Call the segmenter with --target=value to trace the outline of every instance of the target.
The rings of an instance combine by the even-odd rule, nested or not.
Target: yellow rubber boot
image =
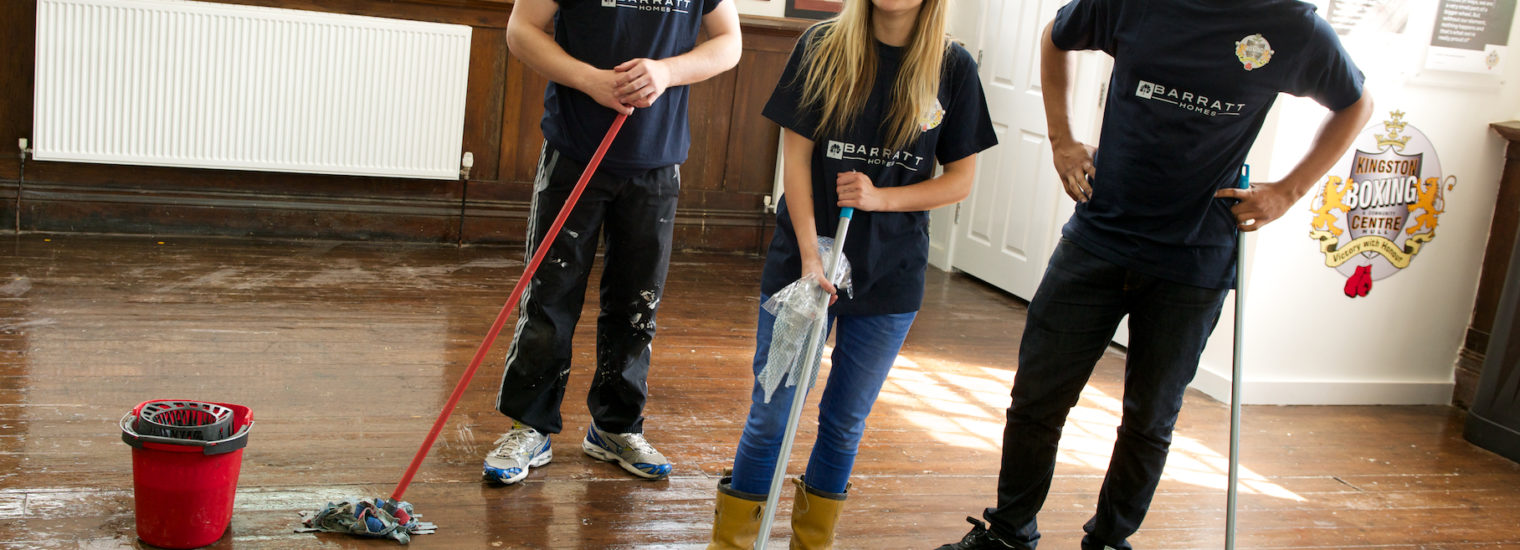
[[[733,490],[731,486],[731,477],[724,476],[719,482],[716,499],[714,524],[708,550],[752,550],[757,537],[766,495],[756,495]]]
[[[834,542],[835,528],[840,517],[847,494],[848,484],[845,493],[838,494],[824,492],[807,486],[803,479],[793,479],[796,491],[791,519],[792,537],[790,546],[791,550],[823,550],[832,549]]]

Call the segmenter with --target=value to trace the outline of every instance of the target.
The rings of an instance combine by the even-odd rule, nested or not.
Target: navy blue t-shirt
[[[1093,49],[1110,53],[1114,60],[1090,200],[1078,205],[1062,234],[1095,254],[1124,267],[1175,282],[1210,288],[1226,288],[1234,282],[1235,220],[1228,210],[1233,201],[1213,198],[1216,189],[1236,187],[1239,171],[1279,91],[1312,98],[1332,111],[1348,107],[1361,97],[1363,76],[1342,47],[1330,25],[1315,14],[1316,6],[1296,0],[1075,0],[1058,10],[1052,32],[1053,44],[1064,50]]]
[[[920,122],[926,129],[911,145],[897,152],[889,149],[881,126],[888,112],[890,89],[905,49],[877,43],[878,65],[874,85],[860,116],[846,131],[817,136],[818,110],[801,106],[802,80],[799,76],[804,49],[826,24],[813,27],[800,38],[762,115],[816,143],[811,156],[813,214],[818,235],[834,237],[840,211],[835,180],[840,172],[857,171],[869,176],[876,187],[906,186],[932,178],[935,161],[943,164],[959,160],[997,144],[973,58],[962,47],[952,44],[947,48],[936,105],[926,106]],[[869,212],[857,210],[851,221],[844,251],[852,266],[853,299],[842,292],[832,311],[845,315],[873,315],[915,312],[921,307],[929,241],[927,212]],[[768,252],[762,278],[762,293],[772,295],[801,276],[801,257],[784,195],[777,213],[777,228]]]
[[[715,8],[722,0],[558,0],[558,10],[554,18],[554,39],[570,56],[601,69],[610,69],[632,58],[662,59],[686,53],[695,47],[703,16]],[[688,86],[671,86],[649,108],[635,109],[604,157],[601,167],[615,173],[633,174],[686,161],[690,138],[687,120]],[[617,113],[603,106],[579,90],[550,81],[545,92],[545,112],[540,126],[548,144],[579,163],[588,163]]]

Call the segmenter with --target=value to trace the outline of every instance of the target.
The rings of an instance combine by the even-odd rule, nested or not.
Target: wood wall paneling
[[[5,188],[14,193],[14,180],[19,176],[20,158],[16,139],[29,136],[32,116],[31,103],[34,70],[35,6],[34,2],[0,1],[0,28],[6,29],[0,44],[0,180],[4,181]],[[11,225],[5,222],[0,228]]]
[[[505,65],[507,56],[504,29],[475,29],[472,35],[471,55],[467,96],[473,100],[466,103],[466,125],[462,149],[474,154],[474,164],[470,177],[489,181],[499,179],[499,171],[506,83]]]
[[[728,154],[729,144],[727,138],[735,121],[730,116],[734,95],[736,70],[732,70],[691,86],[688,113],[688,123],[691,143],[687,159],[681,166],[682,190],[721,191],[724,187],[724,166],[731,160]],[[699,207],[716,206],[712,193],[705,193],[694,196],[682,195],[682,201],[685,205]]]
[[[1474,319],[1474,326],[1492,328],[1496,314],[1495,307],[1507,275],[1505,271],[1517,226],[1517,216],[1520,212],[1520,121],[1492,124],[1495,130],[1508,140],[1505,162],[1484,260],[1484,268],[1480,277],[1479,294]],[[1475,342],[1480,350],[1487,348],[1486,337],[1484,341]]]
[[[1516,212],[1520,209],[1520,120],[1491,125],[1509,142],[1504,171],[1480,281],[1480,290],[1473,323],[1475,329],[1487,328],[1488,340],[1478,382],[1472,392],[1472,402],[1464,431],[1465,439],[1514,461],[1520,462],[1520,283],[1511,274],[1520,268],[1520,238],[1517,234]],[[1487,327],[1479,327],[1479,322],[1488,322]]]
[[[1482,267],[1472,319],[1456,363],[1453,403],[1465,409],[1472,404],[1485,360],[1505,283],[1511,277],[1508,271],[1520,219],[1520,120],[1490,124],[1493,130],[1508,141],[1505,155],[1506,159],[1500,179],[1499,189]]]
[[[503,38],[512,3],[501,0],[213,0],[219,2],[470,25],[473,31],[463,146],[475,160],[467,190],[463,182],[65,163],[28,162],[21,209],[23,230],[370,239],[451,242],[459,238],[461,198],[466,198],[463,241],[521,243],[542,136],[539,129],[545,80],[512,57]],[[677,220],[677,247],[752,253],[770,215],[761,213],[761,196],[770,193],[777,128],[758,114],[806,21],[744,16],[745,51],[738,68],[692,87],[691,105],[692,151],[683,168],[683,196]],[[13,139],[30,135],[34,44],[35,0],[11,0],[0,4],[0,24],[11,30],[0,41],[0,67],[8,76],[0,86],[0,170],[0,230],[12,228],[19,170]]]
[[[505,28],[512,4],[511,0],[202,0],[211,2],[360,15],[439,23],[467,25],[476,28]],[[23,0],[30,3],[36,0]]]
[[[508,86],[514,93],[506,111],[512,116],[503,123],[515,137],[511,154],[513,159],[513,171],[503,174],[503,181],[532,182],[535,175],[537,161],[540,154],[543,140],[540,124],[544,111],[544,91],[548,83],[547,79],[533,71],[514,57],[508,61]],[[503,198],[526,201],[530,199],[530,189],[525,189],[517,195]],[[508,158],[507,152],[503,152],[503,158]]]
[[[739,187],[754,194],[752,206],[758,207],[764,204],[759,197],[771,193],[776,164],[773,145],[779,141],[780,127],[762,117],[762,110],[783,71],[796,37],[791,31],[758,28],[745,36],[748,70],[736,72],[736,96],[730,116],[733,120],[750,121],[764,121],[764,124],[746,124],[736,128],[729,134],[730,148],[740,153],[727,165],[726,178],[741,183]]]

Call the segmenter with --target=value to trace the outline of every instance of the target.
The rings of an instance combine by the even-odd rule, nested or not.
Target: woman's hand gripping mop
[[[807,392],[812,388],[819,371],[827,329],[827,311],[831,297],[810,274],[785,287],[763,306],[776,317],[766,365],[757,377],[768,403],[784,377],[788,386],[799,386],[793,395],[789,416],[754,548],[764,548],[782,488],[787,466]],[[819,238],[820,256],[828,259],[824,266],[830,282],[840,288],[849,288],[849,265],[842,252],[854,208],[845,207],[841,211],[835,238]],[[804,387],[798,380],[808,380]]]
[[[296,532],[333,532],[371,538],[390,538],[407,545],[412,535],[429,534],[435,531],[435,524],[420,521],[411,504],[401,500],[410,483],[506,321],[511,315],[524,291],[599,164],[628,116],[620,113],[616,116],[544,238],[540,243],[474,356],[389,499],[380,498],[330,503],[318,512],[301,512],[304,527]]]

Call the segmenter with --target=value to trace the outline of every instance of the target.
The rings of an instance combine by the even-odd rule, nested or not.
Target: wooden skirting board
[[[411,241],[424,242],[460,242],[460,200],[447,197],[348,196],[286,194],[206,189],[148,190],[90,185],[27,182],[22,190],[22,231],[43,232],[124,233]],[[675,237],[676,249],[754,253],[763,252],[762,230],[771,214],[755,211],[702,208],[678,209]],[[462,242],[472,244],[523,244],[530,203],[520,200],[470,200],[465,206]],[[16,182],[0,182],[0,230],[14,230]]]

